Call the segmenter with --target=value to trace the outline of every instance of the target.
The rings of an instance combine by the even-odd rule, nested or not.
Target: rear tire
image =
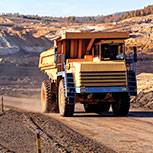
[[[41,93],[41,108],[43,113],[56,112],[58,112],[58,107],[56,99],[56,94],[51,93],[51,82],[49,80],[45,80],[47,81],[42,82]]]
[[[128,94],[129,93],[124,93],[126,94],[119,95],[115,95],[114,99],[115,97],[115,101],[116,102],[112,103],[112,109],[115,116],[127,116],[129,111],[130,105],[130,98]]]
[[[58,92],[58,99],[59,111],[60,115],[67,117],[73,116],[74,110],[74,98],[69,98],[65,97],[65,86],[64,81],[62,78],[59,83]]]

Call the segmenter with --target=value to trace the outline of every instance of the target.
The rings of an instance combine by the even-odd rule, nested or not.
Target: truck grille
[[[84,87],[89,86],[126,86],[127,84],[127,76],[125,71],[113,71],[108,72],[80,72],[80,86],[86,86]]]

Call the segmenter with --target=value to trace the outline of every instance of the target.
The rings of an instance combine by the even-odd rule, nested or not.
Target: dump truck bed
[[[54,80],[55,78],[56,80],[57,72],[56,65],[55,61],[54,63],[55,59],[54,47],[52,48],[48,49],[50,50],[45,51],[40,54],[39,67],[41,70],[42,71],[48,75],[50,75],[48,76]]]

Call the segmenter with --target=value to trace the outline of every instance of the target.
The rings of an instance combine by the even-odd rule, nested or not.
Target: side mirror
[[[137,62],[137,51],[136,47],[133,47],[134,51],[134,61]]]

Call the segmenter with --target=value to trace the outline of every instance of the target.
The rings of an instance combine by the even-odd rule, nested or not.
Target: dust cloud
[[[25,110],[30,111],[37,112],[41,112],[41,105],[40,100],[42,99],[38,98],[23,98],[19,97],[21,98],[13,97],[5,96],[3,97],[4,101],[4,106],[7,105],[5,106],[10,106]]]

